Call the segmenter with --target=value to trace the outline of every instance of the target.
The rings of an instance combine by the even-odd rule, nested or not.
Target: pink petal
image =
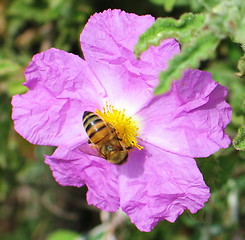
[[[198,169],[194,159],[173,154],[165,151],[159,148],[149,144],[145,144],[145,149],[140,151],[131,152],[130,160],[120,168],[119,184],[121,201],[120,204],[122,208],[129,216],[132,222],[136,225],[139,230],[148,232],[152,230],[159,221],[166,220],[174,222],[179,215],[183,213],[184,210],[189,209],[193,214],[203,207],[205,202],[210,198],[209,188],[204,183],[202,175]]]
[[[157,84],[159,72],[167,67],[167,61],[179,52],[179,45],[175,40],[171,39],[164,41],[160,47],[152,47],[142,55],[140,60],[137,60],[133,52],[134,47],[137,42],[139,37],[146,29],[152,25],[155,20],[152,16],[148,15],[144,16],[139,16],[134,14],[130,14],[120,10],[108,10],[101,13],[95,14],[90,18],[83,31],[80,38],[82,49],[86,60],[93,71],[107,91],[108,97],[108,102],[112,104],[117,108],[125,108],[129,112],[134,113],[143,106],[144,106],[151,96],[153,88]],[[137,95],[137,102],[135,98]]]
[[[187,70],[180,81],[175,82],[170,92],[160,96],[154,97],[150,104],[146,108],[139,112],[137,117],[141,119],[140,136],[143,140],[162,148],[170,152],[191,157],[206,157],[220,149],[228,147],[230,143],[229,137],[225,134],[224,130],[226,126],[231,120],[231,107],[224,101],[227,94],[226,88],[213,81],[210,73],[205,72],[198,70]]]
[[[80,187],[85,184],[87,185],[88,189],[87,195],[87,199],[88,203],[93,205],[105,211],[116,211],[119,207],[118,180],[118,173],[117,166],[109,163],[104,159],[84,154],[77,149],[72,150],[62,146],[63,147],[58,147],[52,156],[46,156],[45,163],[49,165],[53,173],[54,177],[58,183],[64,186],[73,186]]]
[[[82,125],[82,116],[84,111],[89,109],[93,110],[97,107],[101,106],[100,100],[105,93],[100,84],[91,72],[84,61],[77,56],[57,49],[51,49],[47,51],[34,56],[33,60],[27,68],[25,74],[27,82],[24,85],[30,88],[26,94],[14,96],[12,101],[13,109],[12,117],[14,121],[16,131],[33,144],[52,145],[57,146],[63,144],[69,144],[87,137]]]

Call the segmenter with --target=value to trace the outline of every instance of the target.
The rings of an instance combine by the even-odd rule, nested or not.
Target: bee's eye
[[[108,151],[112,151],[113,149],[114,148],[110,145],[106,145],[106,150]]]

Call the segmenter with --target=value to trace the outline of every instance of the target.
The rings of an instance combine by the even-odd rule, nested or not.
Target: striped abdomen
[[[104,121],[96,114],[92,112],[85,111],[83,117],[83,123],[86,133],[87,133],[90,140],[93,144],[97,144],[103,139],[111,134],[110,130]]]

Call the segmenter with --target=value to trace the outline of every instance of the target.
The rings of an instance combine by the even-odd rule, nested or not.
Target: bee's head
[[[125,163],[128,157],[128,151],[120,146],[115,146],[108,144],[107,145],[103,145],[101,149],[101,153],[102,153],[104,158],[109,162],[115,164],[121,165],[121,164]]]

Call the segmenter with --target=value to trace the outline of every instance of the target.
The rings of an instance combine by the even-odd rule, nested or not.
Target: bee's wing
[[[97,157],[101,157],[98,152],[98,151],[95,146],[95,144],[94,146],[91,142],[89,145],[86,141],[86,143],[81,144],[78,148],[80,151],[86,154],[92,155]]]

